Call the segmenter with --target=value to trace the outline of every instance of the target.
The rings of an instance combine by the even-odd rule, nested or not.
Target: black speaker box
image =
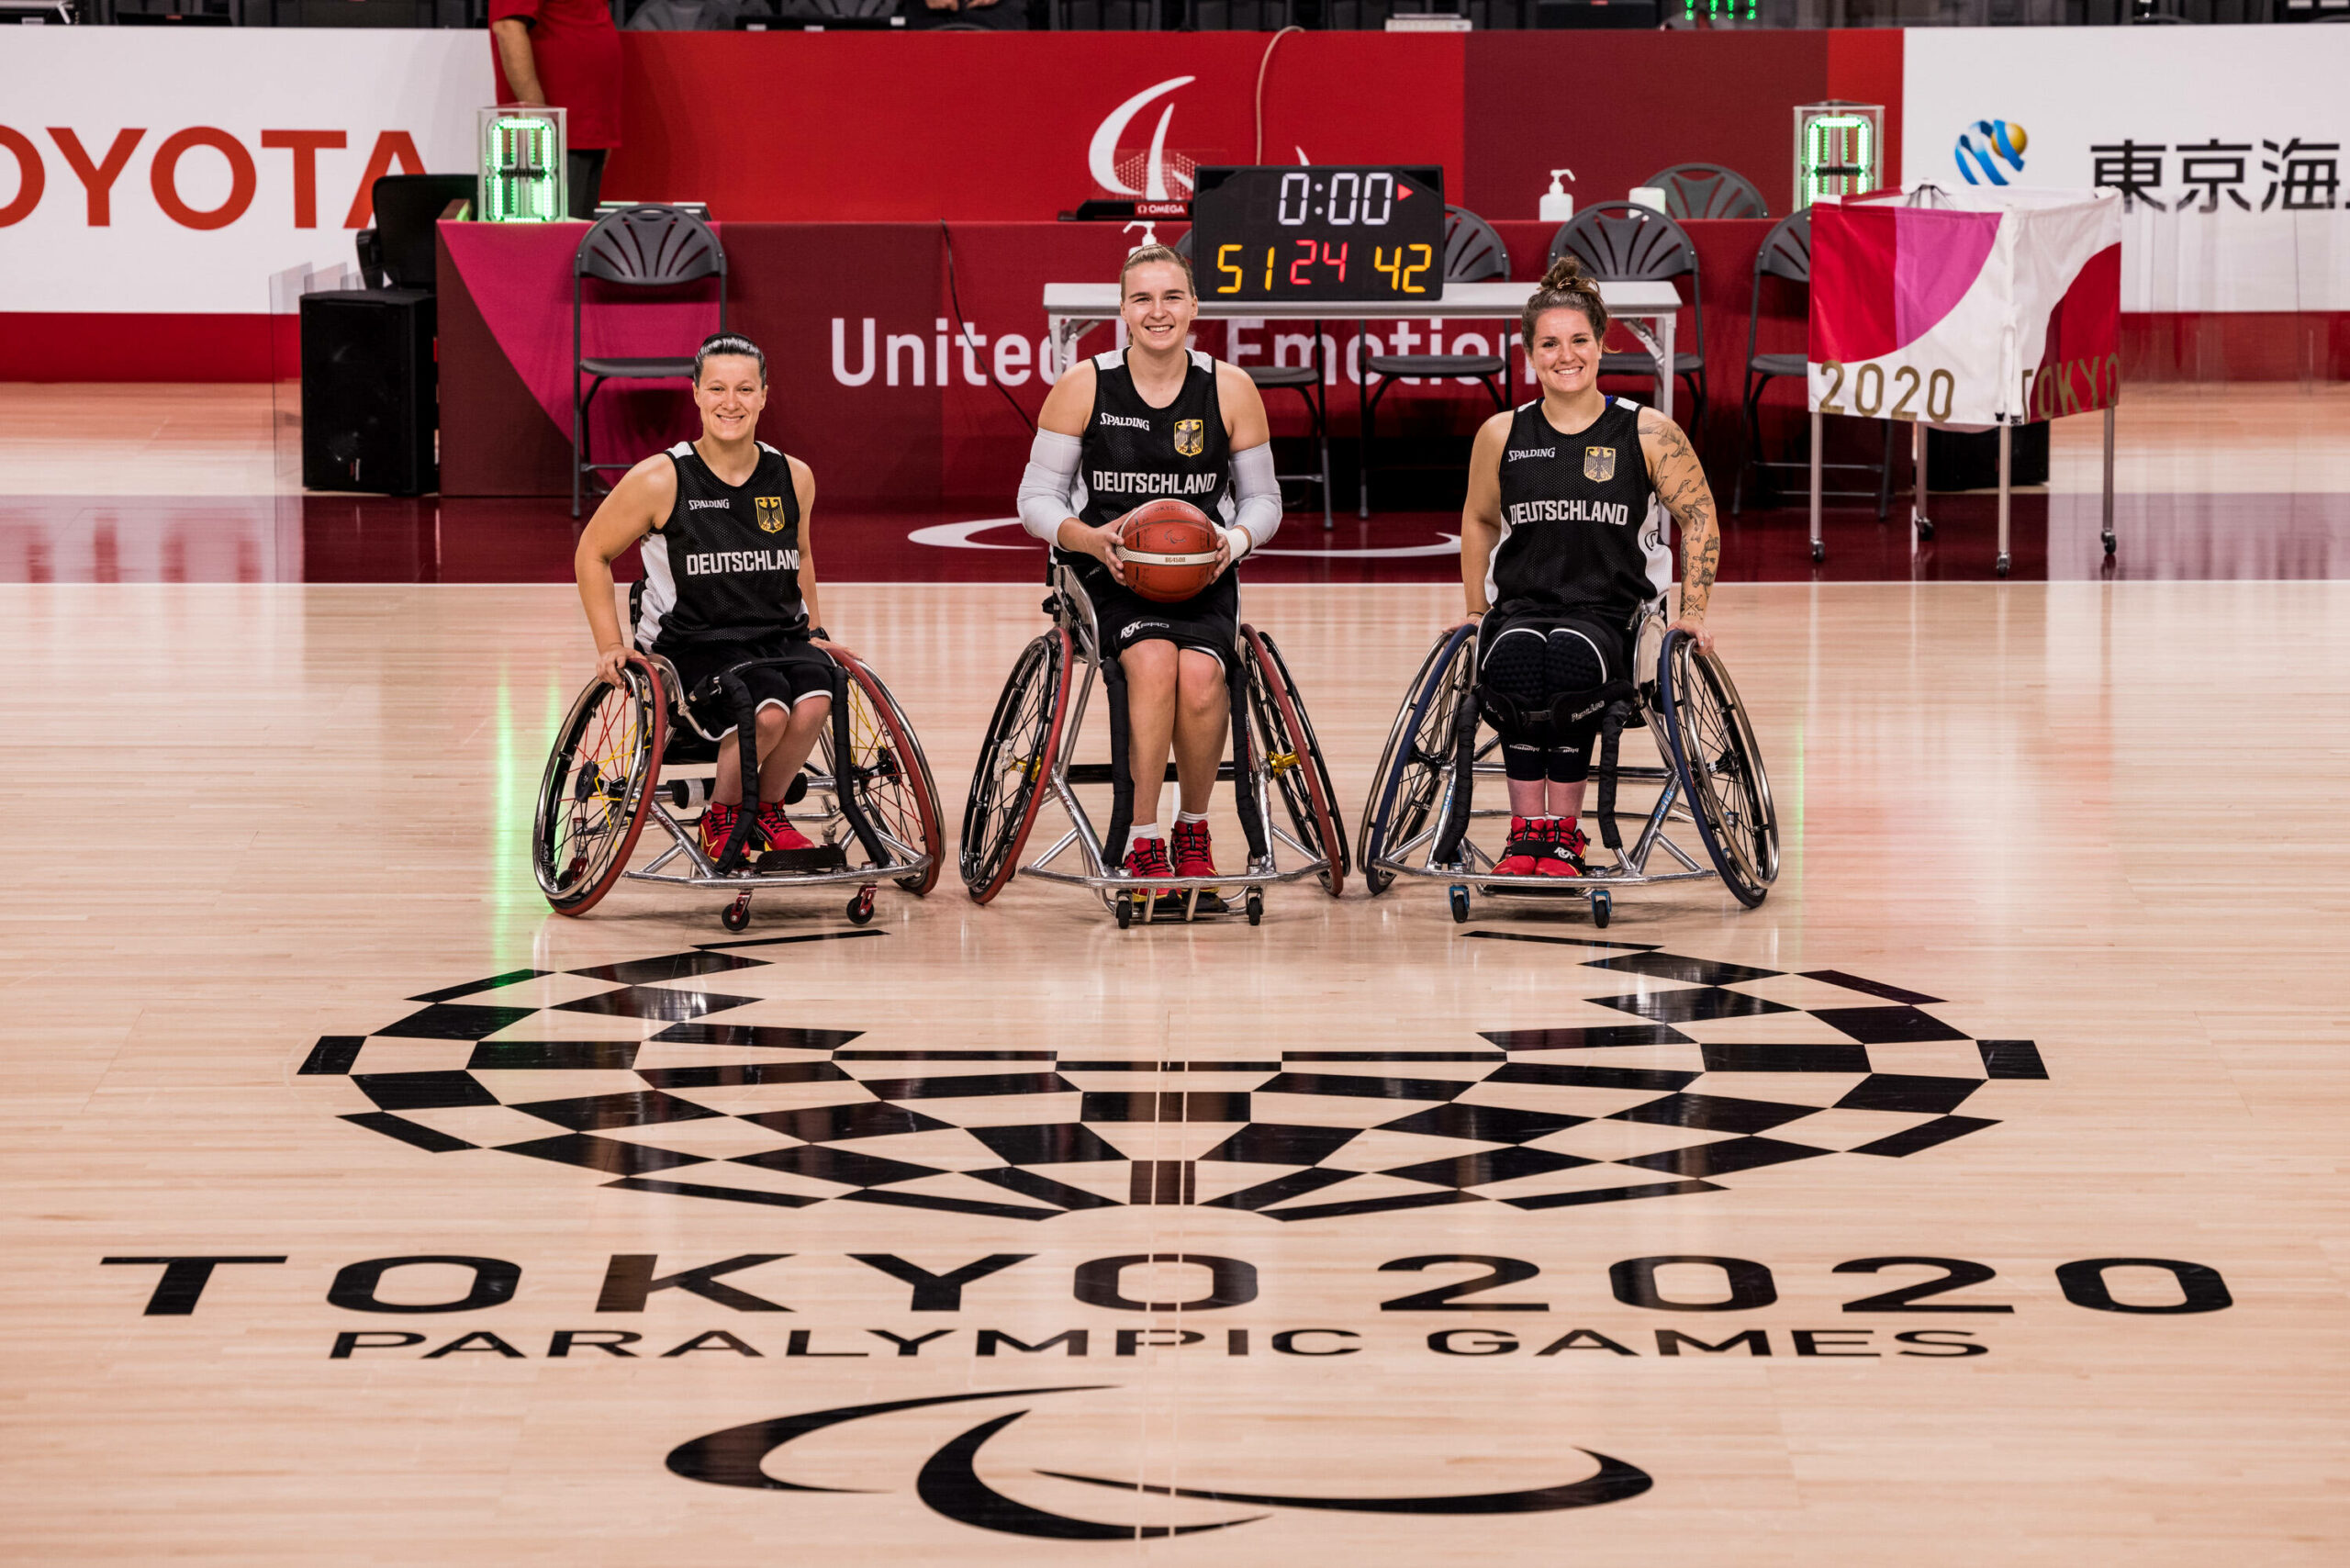
[[[1964,433],[1930,427],[1928,433],[1928,481],[1932,490],[1995,489],[1998,484],[1998,430]],[[2049,422],[2043,421],[2013,427],[2010,452],[2010,486],[2041,486],[2048,481],[2050,464]]]
[[[304,487],[310,489],[417,495],[436,489],[437,371],[434,350],[436,303],[430,290],[390,289],[311,293],[300,301]]]

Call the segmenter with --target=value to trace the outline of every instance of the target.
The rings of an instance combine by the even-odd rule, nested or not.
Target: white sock
[[[1179,810],[1176,818],[1177,825],[1186,825],[1204,823],[1208,820],[1206,813],[1187,812]]]
[[[1156,823],[1137,825],[1131,829],[1127,843],[1127,852],[1131,853],[1134,846],[1140,842],[1161,838],[1161,832]]]

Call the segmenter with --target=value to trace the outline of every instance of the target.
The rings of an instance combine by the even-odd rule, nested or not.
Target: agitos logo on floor
[[[1562,945],[1594,956],[1547,971],[1560,1008],[1554,1026],[1461,1032],[1416,1048],[1304,1048],[1225,1058],[1120,1060],[1047,1046],[902,1045],[856,1029],[755,1022],[765,1013],[806,1007],[779,993],[787,970],[728,944],[568,971],[520,970],[418,995],[420,1007],[368,1034],[319,1038],[299,1073],[340,1083],[344,1120],[426,1153],[468,1159],[491,1150],[598,1173],[605,1185],[664,1198],[793,1208],[836,1201],[1040,1223],[1077,1210],[1182,1204],[1295,1223],[1473,1203],[1534,1211],[1711,1193],[1752,1170],[1844,1155],[1908,1159],[1998,1124],[1961,1111],[1994,1082],[2047,1077],[2032,1040],[1975,1038],[1926,1010],[1936,998],[1832,969],[1794,974],[1668,952],[1651,945],[1479,931],[1472,937]],[[453,1042],[467,1047],[463,1067],[446,1066]]]
[[[1609,1456],[1581,1450],[1599,1465],[1595,1473],[1579,1479],[1529,1489],[1494,1493],[1416,1496],[1319,1496],[1156,1484],[1052,1469],[1033,1470],[1035,1475],[1082,1485],[1167,1498],[1258,1508],[1425,1515],[1489,1515],[1553,1511],[1597,1506],[1640,1495],[1653,1484],[1647,1472]],[[912,1481],[918,1496],[932,1510],[963,1524],[1020,1536],[1069,1540],[1159,1539],[1229,1529],[1269,1518],[1263,1513],[1192,1524],[1115,1524],[1060,1514],[1020,1501],[991,1486],[977,1473],[979,1454],[988,1442],[1030,1413],[1024,1407],[981,1421],[946,1441],[920,1462]],[[1102,1391],[1111,1385],[1092,1384],[968,1393],[839,1407],[781,1417],[731,1428],[681,1444],[667,1455],[667,1467],[678,1475],[712,1484],[800,1493],[840,1493],[856,1489],[813,1485],[778,1478],[764,1468],[769,1456],[788,1443],[831,1427],[931,1406]]]

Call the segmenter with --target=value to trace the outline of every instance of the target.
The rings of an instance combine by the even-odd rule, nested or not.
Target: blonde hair
[[[1523,309],[1522,325],[1523,339],[1529,352],[1533,348],[1539,317],[1545,311],[1559,308],[1575,309],[1587,317],[1595,340],[1605,337],[1609,319],[1595,279],[1587,273],[1579,258],[1564,253],[1552,262]]]
[[[1119,282],[1122,295],[1128,275],[1136,266],[1153,263],[1169,263],[1179,267],[1186,279],[1186,287],[1196,297],[1196,282],[1190,261],[1177,251],[1163,244],[1153,243],[1138,247],[1128,254],[1122,266]]]

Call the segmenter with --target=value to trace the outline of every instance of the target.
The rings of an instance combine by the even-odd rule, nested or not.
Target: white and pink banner
[[[1813,207],[1809,341],[1809,406],[1816,411],[1964,426],[2028,422],[2101,409],[2119,398],[2120,197],[2113,193],[1926,188],[1823,202]]]
[[[257,315],[270,309],[269,277],[306,266],[328,270],[353,260],[352,232],[371,220],[366,193],[379,174],[471,171],[474,112],[493,97],[488,43],[481,32],[451,30],[0,28],[0,271],[7,312],[142,312]]]

